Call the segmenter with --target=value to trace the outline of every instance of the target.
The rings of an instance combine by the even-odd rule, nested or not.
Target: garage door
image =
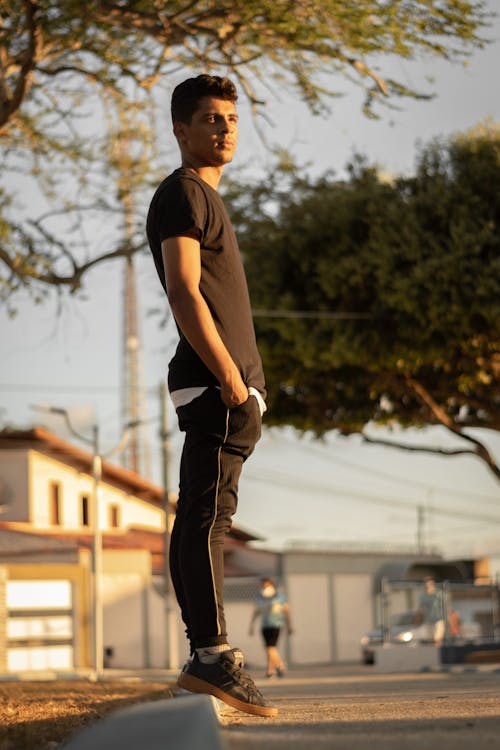
[[[7,669],[11,672],[30,670],[59,670],[72,669],[74,664],[73,592],[71,582],[66,580],[9,580],[6,585],[7,623]]]

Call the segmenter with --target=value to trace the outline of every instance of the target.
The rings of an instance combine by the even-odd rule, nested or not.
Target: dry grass
[[[83,681],[28,682],[0,682],[0,750],[53,750],[78,730],[96,721],[112,711],[136,703],[173,697],[172,685],[162,682],[134,682],[114,681],[94,683]]]

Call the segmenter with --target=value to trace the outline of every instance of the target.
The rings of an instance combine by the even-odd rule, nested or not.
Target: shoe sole
[[[275,717],[278,713],[278,708],[267,706],[261,706],[244,702],[225,692],[216,686],[206,681],[183,672],[178,679],[177,684],[181,687],[192,692],[211,695],[215,697],[234,708],[246,713],[266,717]]]

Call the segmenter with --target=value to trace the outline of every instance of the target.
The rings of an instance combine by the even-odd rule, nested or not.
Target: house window
[[[109,506],[109,528],[118,528],[120,525],[120,507],[115,504]]]
[[[51,482],[49,486],[49,523],[52,525],[61,525],[62,518],[61,515],[61,488],[59,483],[55,482]]]
[[[80,499],[80,517],[81,525],[86,527],[90,526],[90,501],[88,495],[82,495]]]

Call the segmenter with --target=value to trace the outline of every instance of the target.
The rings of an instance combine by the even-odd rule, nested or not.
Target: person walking
[[[243,711],[262,716],[275,716],[278,709],[268,704],[244,668],[243,653],[229,645],[224,612],[223,589],[224,566],[223,545],[237,507],[238,482],[243,464],[260,438],[266,391],[262,364],[256,342],[247,284],[235,234],[217,188],[225,165],[233,159],[238,136],[237,91],[229,79],[204,74],[184,81],[173,90],[171,105],[173,131],[180,149],[181,166],[162,181],[151,200],[147,220],[147,234],[158,276],[168,298],[180,338],[168,371],[168,388],[185,438],[180,465],[179,498],[170,544],[170,572],[190,647],[190,656],[179,677],[178,684],[189,691],[210,694]]]
[[[289,636],[293,633],[289,609],[284,593],[278,592],[272,578],[262,578],[261,587],[250,623],[249,634],[254,635],[254,624],[256,620],[261,619],[261,633],[267,655],[267,670],[266,675],[269,679],[274,676],[283,677],[285,673],[285,666],[277,648],[279,638],[282,628],[286,625]]]

